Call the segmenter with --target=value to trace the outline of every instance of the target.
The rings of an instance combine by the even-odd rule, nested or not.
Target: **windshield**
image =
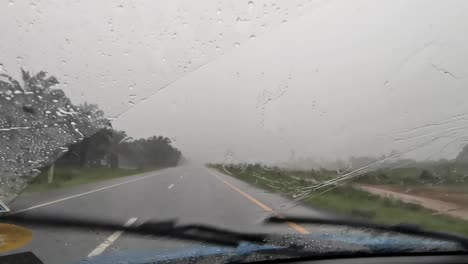
[[[316,225],[291,221],[281,224],[265,224],[264,219],[274,215],[329,219],[348,219],[385,225],[404,224],[433,231],[468,236],[468,106],[465,102],[468,68],[466,42],[468,3],[464,1],[350,1],[278,0],[228,1],[126,1],[9,1],[0,3],[0,210],[4,215],[43,216],[117,223],[126,227],[136,227],[148,221],[176,220],[179,225],[197,224],[243,233],[287,234],[292,240],[256,244],[247,238],[241,241],[261,246],[291,246],[296,235],[311,246],[309,253],[334,254],[345,251],[380,250],[405,251],[460,250],[448,241],[349,226]],[[31,251],[46,263],[73,263],[100,257],[137,258],[129,252],[156,252],[181,256],[191,248],[218,248],[218,255],[232,256],[235,248],[224,251],[223,245],[190,237],[143,236],[123,230],[79,229],[3,221],[0,215],[0,255]],[[285,257],[268,253],[271,258]],[[429,244],[421,247],[421,239]]]

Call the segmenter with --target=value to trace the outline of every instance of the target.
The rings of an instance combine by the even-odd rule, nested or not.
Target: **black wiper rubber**
[[[393,225],[387,225],[350,219],[330,219],[322,218],[304,217],[284,216],[273,216],[265,219],[265,223],[282,223],[291,222],[307,224],[329,225],[336,226],[341,226],[374,230],[386,232],[392,232],[401,234],[417,236],[448,241],[457,243],[466,249],[468,249],[468,237],[456,234],[426,230],[416,225],[401,224]]]
[[[77,229],[87,231],[123,231],[129,234],[141,235],[148,237],[163,237],[180,240],[205,243],[223,246],[236,247],[242,242],[248,242],[260,245],[271,245],[278,246],[278,249],[271,250],[267,250],[267,254],[272,255],[280,255],[296,257],[303,256],[308,256],[312,253],[305,249],[292,243],[283,246],[284,239],[279,242],[272,240],[271,234],[253,233],[245,233],[232,231],[205,225],[194,224],[186,225],[176,225],[176,220],[160,221],[147,221],[139,225],[126,227],[120,223],[98,220],[93,220],[78,218],[72,218],[60,216],[41,215],[35,214],[22,214],[13,214],[0,217],[0,223],[23,224],[30,226],[37,226],[68,229]]]
[[[176,225],[176,220],[162,221],[148,221],[139,225],[126,227],[121,224],[104,221],[81,219],[44,215],[14,214],[0,217],[0,222],[4,223],[19,224],[25,224],[33,226],[43,226],[57,228],[110,231],[122,231],[131,234],[160,237],[167,237],[176,239],[200,242],[218,245],[236,247],[242,242],[262,243],[267,237],[267,235],[261,234],[252,234],[229,231],[204,225]]]

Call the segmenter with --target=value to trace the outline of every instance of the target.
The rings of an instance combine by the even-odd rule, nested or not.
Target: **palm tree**
[[[59,83],[55,76],[50,76],[46,78],[47,74],[45,71],[41,71],[38,73],[34,75],[32,75],[27,71],[21,68],[22,79],[23,81],[25,90],[31,91],[31,92],[39,94],[44,94],[49,92],[51,87]]]
[[[125,131],[118,131],[111,129],[109,129],[108,138],[108,148],[106,152],[107,152],[107,162],[110,168],[113,169],[118,168],[118,155],[120,151],[121,144],[132,139],[131,137],[128,137]]]

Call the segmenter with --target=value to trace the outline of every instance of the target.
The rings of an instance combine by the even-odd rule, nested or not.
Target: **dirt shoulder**
[[[443,214],[448,215],[466,220],[468,220],[468,203],[457,203],[438,199],[438,195],[432,194],[431,197],[428,197],[422,193],[417,194],[411,194],[396,190],[395,188],[384,186],[358,185],[354,186],[359,189],[381,197],[396,199],[406,203],[417,204],[428,209],[435,211],[434,215],[435,214]]]

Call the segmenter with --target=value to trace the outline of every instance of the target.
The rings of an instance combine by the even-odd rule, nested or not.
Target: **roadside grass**
[[[128,176],[151,171],[157,169],[124,169],[118,168],[114,169],[104,168],[87,168],[65,167],[56,167],[52,184],[48,184],[47,170],[42,171],[28,186],[24,191],[24,193],[29,193],[40,192],[66,187],[70,187],[83,184],[92,183],[111,179]]]
[[[403,223],[416,224],[428,229],[446,232],[448,231],[468,235],[468,222],[462,219],[440,214],[435,215],[435,212],[415,204],[404,203],[395,199],[382,198],[354,188],[350,186],[343,186],[335,189],[327,193],[311,198],[306,198],[305,203],[309,205],[334,211],[344,215],[351,215],[354,217],[363,218],[381,223],[390,224],[398,224]]]
[[[452,186],[464,186],[468,189],[468,168],[464,165],[457,164],[453,162],[442,165],[420,165],[416,164],[410,167],[398,168],[383,168],[368,172],[359,177],[355,182],[362,182],[368,184],[377,184],[394,185],[406,187],[415,187],[423,185],[432,187],[441,185]]]
[[[419,225],[427,229],[446,232],[453,232],[461,234],[468,235],[468,221],[445,215],[439,214],[418,205],[404,203],[398,200],[388,198],[384,198],[353,188],[350,184],[337,187],[327,192],[319,193],[325,189],[317,191],[309,191],[307,188],[317,182],[333,178],[333,172],[310,172],[286,171],[278,169],[265,169],[260,166],[252,165],[244,167],[232,165],[225,167],[232,175],[232,176],[258,187],[291,198],[295,198],[300,195],[304,195],[303,204],[335,213],[387,224],[398,224],[403,223]],[[222,172],[226,172],[221,165],[212,165],[210,166]]]

